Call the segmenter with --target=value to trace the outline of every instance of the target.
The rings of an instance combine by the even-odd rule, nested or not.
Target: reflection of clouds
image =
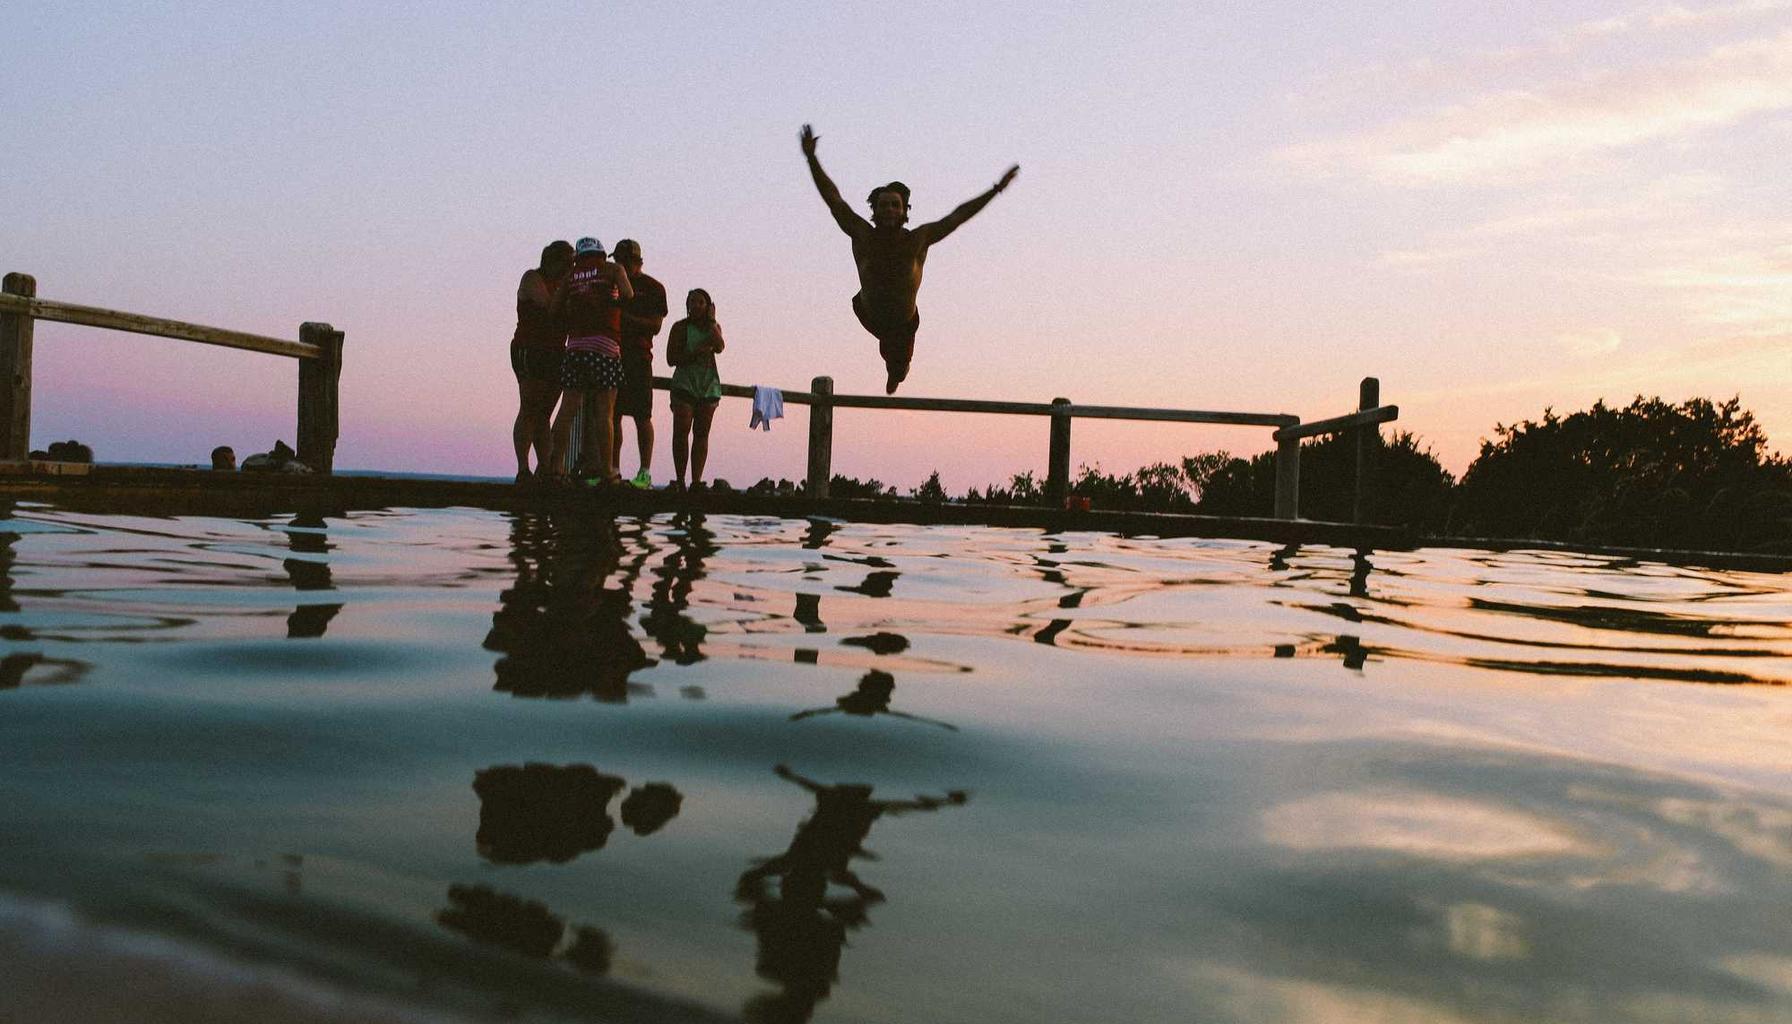
[[[1776,990],[1788,997],[1792,997],[1792,955],[1780,954],[1754,953],[1727,957],[1722,962],[1722,966],[1737,976],[1762,987]]]
[[[1380,791],[1325,794],[1287,802],[1264,812],[1261,822],[1264,839],[1273,844],[1305,851],[1357,849],[1386,851],[1447,861],[1591,854],[1593,849],[1559,825],[1532,814],[1479,801],[1412,791]]]
[[[1377,989],[1276,977],[1235,967],[1204,963],[1189,968],[1190,981],[1199,1002],[1216,1004],[1225,1011],[1223,1017],[1244,1024],[1283,1024],[1287,1022],[1309,1022],[1329,1024],[1469,1024],[1476,1019],[1452,1013],[1439,1003]]]
[[[1792,869],[1792,812],[1731,801],[1697,800],[1669,797],[1658,802],[1656,808],[1661,817],[1677,824],[1700,828],[1729,842],[1741,853]]]
[[[1445,909],[1444,920],[1448,949],[1457,955],[1484,961],[1519,959],[1529,955],[1529,946],[1524,937],[1522,920],[1515,914],[1481,903],[1456,903]]]

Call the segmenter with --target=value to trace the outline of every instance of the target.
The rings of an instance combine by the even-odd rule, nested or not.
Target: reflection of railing
[[[806,492],[815,497],[827,498],[831,476],[833,410],[848,408],[1050,416],[1049,458],[1045,494],[1048,504],[1062,505],[1069,488],[1071,421],[1076,418],[1195,423],[1274,427],[1277,442],[1275,516],[1281,519],[1298,518],[1300,439],[1349,430],[1357,436],[1357,472],[1356,521],[1362,521],[1365,489],[1370,485],[1369,459],[1379,424],[1397,419],[1398,407],[1380,405],[1378,379],[1365,377],[1360,387],[1358,412],[1304,424],[1291,414],[1185,410],[1077,405],[1062,397],[1046,403],[834,394],[832,377],[815,377],[808,392],[782,391],[783,402],[810,406]],[[755,389],[739,385],[723,385],[723,395],[752,399]],[[654,377],[655,389],[669,390],[670,378]]]
[[[30,452],[31,370],[34,321],[45,320],[135,333],[295,358],[299,361],[296,452],[298,460],[319,473],[331,473],[338,432],[338,394],[343,334],[324,323],[302,323],[298,341],[36,298],[36,280],[28,274],[9,273],[0,289],[0,460],[23,460]]]

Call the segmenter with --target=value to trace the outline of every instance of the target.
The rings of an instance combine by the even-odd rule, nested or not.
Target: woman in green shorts
[[[724,349],[724,340],[715,316],[715,306],[706,290],[698,288],[690,290],[686,302],[687,316],[674,324],[669,331],[666,346],[667,360],[675,367],[670,392],[674,428],[673,457],[676,478],[672,487],[679,490],[685,487],[687,453],[691,471],[691,490],[702,489],[711,423],[722,392],[714,356]]]

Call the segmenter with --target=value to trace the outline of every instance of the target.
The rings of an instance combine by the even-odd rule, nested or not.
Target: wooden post
[[[1068,398],[1059,397],[1052,399],[1052,405],[1057,408],[1050,414],[1050,434],[1045,498],[1049,507],[1062,508],[1069,491],[1071,425],[1072,419],[1068,411],[1071,402]]]
[[[0,314],[0,460],[23,460],[28,458],[30,450],[31,390],[32,380],[33,317],[21,314]],[[36,296],[36,281],[30,274],[7,273],[0,288],[7,294],[31,297]]]
[[[811,391],[815,398],[810,407],[807,470],[806,483],[809,497],[821,499],[829,497],[831,477],[831,451],[834,408],[830,400],[834,390],[834,382],[830,376],[816,376],[811,383]]]
[[[1275,519],[1298,519],[1300,468],[1300,439],[1293,437],[1277,441],[1274,513]]]
[[[319,357],[299,359],[297,423],[297,459],[317,473],[327,475],[333,473],[333,459],[339,432],[338,401],[343,335],[328,324],[308,322],[301,325],[299,339],[320,349]]]
[[[1365,521],[1366,508],[1373,486],[1375,448],[1379,448],[1379,424],[1369,424],[1355,428],[1354,435],[1356,474],[1353,507],[1353,522],[1361,524]],[[1358,411],[1376,408],[1380,405],[1379,379],[1367,376],[1360,381]]]

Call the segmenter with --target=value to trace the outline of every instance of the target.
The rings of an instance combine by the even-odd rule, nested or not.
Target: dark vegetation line
[[[1459,481],[1449,474],[1413,433],[1401,431],[1383,439],[1371,458],[1374,483],[1364,514],[1368,523],[1406,527],[1433,537],[1510,537],[1610,546],[1792,554],[1792,462],[1767,450],[1767,437],[1737,397],[1720,403],[1697,397],[1678,404],[1639,396],[1622,409],[1600,403],[1563,417],[1546,408],[1542,419],[1497,426]],[[1086,464],[1072,480],[1069,493],[1107,510],[1269,517],[1274,510],[1274,450],[1245,459],[1223,451],[1202,453],[1116,475]],[[1301,461],[1301,514],[1308,519],[1350,521],[1355,484],[1355,445],[1349,437],[1337,435],[1304,444]],[[880,481],[834,476],[830,490],[835,497],[998,505],[1044,503],[1044,481],[1030,471],[954,497],[943,490],[937,471],[905,496]],[[796,485],[766,478],[748,490],[777,492]]]

